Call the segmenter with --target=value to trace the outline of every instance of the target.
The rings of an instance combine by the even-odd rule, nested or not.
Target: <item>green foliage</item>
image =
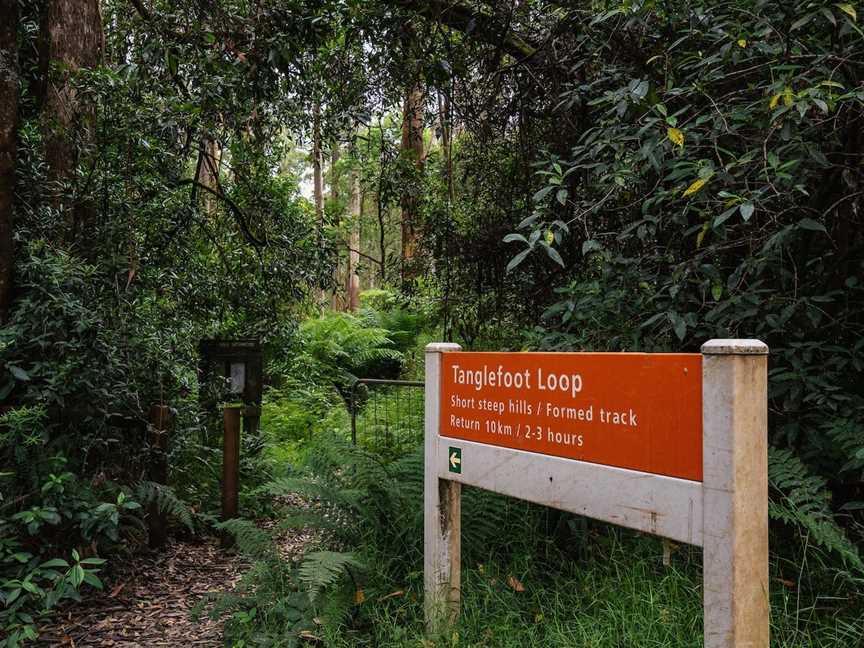
[[[386,311],[391,310],[397,305],[398,299],[397,295],[393,291],[381,289],[369,289],[360,292],[360,306],[362,308],[374,311]]]
[[[334,383],[344,392],[357,377],[370,377],[394,372],[398,375],[403,355],[394,348],[389,331],[379,327],[365,325],[361,319],[346,313],[327,313],[321,317],[307,320],[301,325],[299,333],[300,343],[305,352],[317,361]]]
[[[831,510],[830,503],[831,496],[824,479],[811,473],[807,467],[790,450],[780,450],[772,448],[769,454],[769,482],[776,495],[770,499],[769,510],[772,518],[801,528],[805,531],[808,540],[838,554],[851,566],[864,574],[864,564],[858,550],[838,525]]]
[[[689,648],[700,632],[701,600],[701,568],[698,549],[674,547],[672,567],[663,567],[660,541],[475,489],[464,489],[462,507],[462,616],[446,641],[507,646],[570,646],[588,642],[601,646],[619,647],[622,636],[636,646],[648,638],[657,646]],[[423,634],[422,513],[423,461],[421,449],[395,460],[382,462],[378,453],[349,445],[341,436],[316,438],[303,470],[293,477],[275,481],[267,490],[278,498],[292,494],[276,534],[288,529],[318,530],[320,540],[309,546],[296,576],[320,613],[329,606],[329,620],[315,631],[329,646],[353,646],[360,642],[389,646],[412,645]],[[805,551],[794,559],[772,557],[772,632],[778,646],[789,648],[821,648],[845,646],[862,629],[856,604],[849,610],[819,610],[828,604],[824,592],[833,591],[837,601],[855,601],[862,580],[849,574],[842,584],[831,583],[831,571],[814,566],[799,583]],[[811,481],[790,452],[774,459],[771,478],[773,493],[795,493],[772,500],[772,517],[797,516],[807,507],[812,541],[832,551],[849,551],[849,539],[837,535],[826,506],[824,484]],[[237,540],[254,554],[269,555],[268,534],[247,523],[237,523],[251,539]],[[241,636],[275,636],[281,626],[258,616]],[[273,583],[258,575],[248,582],[254,600],[274,600]],[[772,548],[786,542],[786,537],[772,536]],[[314,582],[326,588],[316,595]],[[794,581],[792,590],[780,584]]]
[[[366,569],[354,554],[334,551],[310,551],[296,564],[279,554],[277,537],[246,520],[236,519],[222,523],[217,527],[233,536],[238,550],[255,561],[235,592],[212,597],[210,602],[214,603],[210,613],[214,618],[232,612],[226,624],[226,637],[232,642],[248,642],[252,645],[279,643],[278,645],[297,646],[305,638],[310,638],[319,626],[337,625],[353,604],[353,594],[356,589],[356,576]],[[207,602],[201,602],[198,612],[202,611]]]
[[[54,610],[59,602],[67,599],[80,600],[79,592],[84,585],[98,589],[102,589],[102,583],[97,575],[105,560],[93,557],[82,558],[76,549],[71,551],[72,563],[59,557],[45,560],[38,555],[26,551],[13,536],[3,536],[0,540],[0,638],[0,648],[17,648],[38,637],[37,624],[40,618]],[[0,518],[0,531],[8,530],[7,524]]]
[[[155,504],[158,511],[174,518],[192,532],[196,529],[196,518],[195,513],[186,502],[180,499],[171,487],[151,481],[142,481],[136,485],[134,490],[136,499],[144,506]]]
[[[347,576],[355,583],[354,571],[367,569],[356,557],[348,553],[328,551],[313,551],[305,554],[299,568],[298,575],[300,580],[308,589],[311,598],[313,602],[317,601],[324,591],[334,587]]]
[[[272,537],[268,532],[258,527],[252,522],[241,518],[237,518],[220,523],[218,528],[228,533],[234,539],[237,549],[243,554],[257,560],[274,559],[275,555]]]

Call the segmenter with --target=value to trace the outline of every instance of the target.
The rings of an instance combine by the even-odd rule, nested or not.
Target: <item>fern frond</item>
[[[828,437],[832,439],[832,447],[839,451],[839,474],[856,473],[855,480],[864,478],[864,425],[862,421],[849,418],[831,418],[823,427]]]
[[[178,497],[175,491],[168,486],[150,481],[141,481],[135,486],[134,490],[137,500],[144,505],[156,504],[160,513],[170,515],[179,521],[191,532],[195,531],[194,513],[190,507]]]
[[[273,541],[270,533],[258,527],[250,521],[240,518],[228,520],[216,525],[218,529],[228,532],[234,537],[237,548],[243,554],[255,559],[266,560],[275,558],[275,551]]]
[[[790,450],[773,448],[769,448],[769,482],[774,492],[769,504],[769,514],[772,518],[803,529],[808,533],[811,540],[817,544],[839,555],[844,561],[864,572],[864,565],[856,547],[849,539],[834,518],[830,508],[831,495],[823,478],[810,472],[807,466]]]
[[[314,602],[324,590],[334,586],[347,576],[353,579],[351,569],[364,572],[365,566],[353,553],[326,551],[316,551],[305,555],[298,571],[300,581],[308,588],[311,598]]]

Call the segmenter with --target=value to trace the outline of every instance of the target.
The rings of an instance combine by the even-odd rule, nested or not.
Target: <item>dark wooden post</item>
[[[248,435],[257,435],[260,425],[261,407],[254,405],[247,405],[243,410],[243,432]]]
[[[169,407],[159,404],[153,404],[150,409],[149,415],[150,427],[150,448],[151,452],[148,472],[150,481],[164,485],[168,485],[168,437],[172,415]],[[155,499],[148,506],[148,518],[149,544],[152,549],[160,547],[165,543],[167,536],[167,521],[165,513],[159,509],[159,503]]]
[[[241,419],[241,408],[237,406],[225,406],[224,411],[223,462],[222,479],[222,517],[223,521],[237,517],[238,509],[240,441]],[[230,544],[230,538],[223,537],[223,547]]]

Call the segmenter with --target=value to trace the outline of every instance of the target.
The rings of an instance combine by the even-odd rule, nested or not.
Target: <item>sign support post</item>
[[[703,345],[703,564],[704,648],[766,648],[769,644],[767,422],[767,345],[756,340],[711,340]]]
[[[461,351],[461,346],[451,343],[432,343],[425,348],[425,414],[424,445],[424,609],[427,628],[431,635],[439,635],[458,617],[460,604],[461,569],[461,483],[439,478],[438,463],[438,441],[441,407],[441,362],[443,353]]]

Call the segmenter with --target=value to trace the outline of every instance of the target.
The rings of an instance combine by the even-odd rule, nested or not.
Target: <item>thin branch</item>
[[[346,244],[346,248],[349,252],[353,252],[358,254],[358,255],[371,261],[377,265],[381,265],[381,260],[377,259],[358,250],[353,248]]]
[[[178,186],[191,185],[197,188],[205,191],[216,197],[225,203],[235,216],[242,231],[248,242],[258,248],[266,246],[266,241],[259,239],[252,234],[247,222],[246,216],[236,203],[223,193],[193,179],[184,179],[177,182]]]

